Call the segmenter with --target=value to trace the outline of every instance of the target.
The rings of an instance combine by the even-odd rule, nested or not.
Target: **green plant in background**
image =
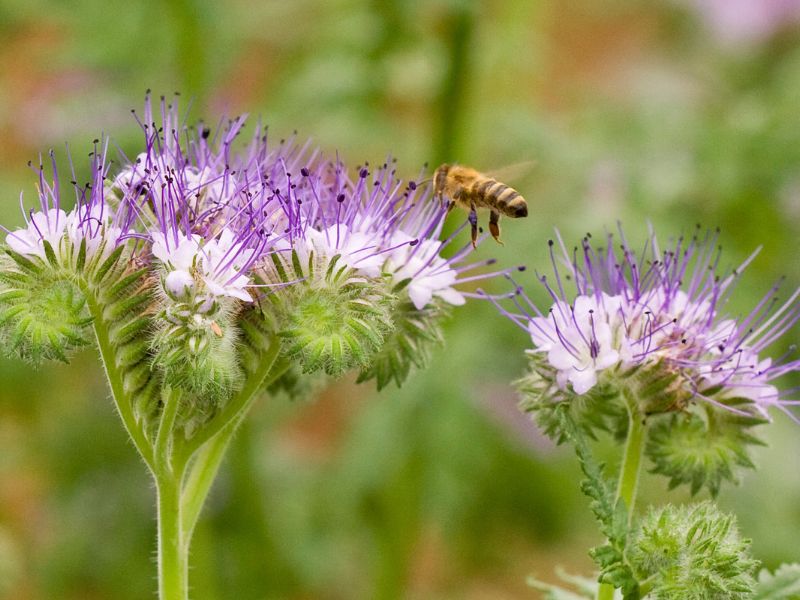
[[[620,230],[620,243],[610,233],[600,246],[586,237],[569,252],[560,237],[549,243],[554,277],[540,279],[554,302],[545,313],[518,288],[511,295],[517,311],[500,310],[531,336],[530,371],[519,383],[523,405],[550,437],[574,445],[585,477],[581,487],[608,542],[589,552],[600,570],[599,586],[584,593],[583,597],[611,600],[618,588],[626,600],[650,597],[669,600],[715,598],[796,598],[796,579],[783,593],[765,589],[754,578],[756,563],[749,554],[749,541],[741,538],[734,518],[719,511],[713,503],[657,508],[638,519],[635,508],[640,471],[648,458],[653,472],[668,478],[672,487],[688,483],[693,494],[705,487],[715,496],[723,480],[733,480],[736,467],[752,467],[748,447],[761,442],[752,431],[768,421],[768,409],[778,409],[797,422],[792,410],[800,401],[791,398],[795,390],[782,390],[772,382],[800,369],[794,350],[775,358],[765,356],[800,319],[800,287],[781,302],[776,284],[745,317],[728,316],[725,306],[743,269],[753,260],[755,254],[729,273],[720,273],[717,234],[697,232],[662,248],[653,232],[640,250],[630,246]],[[624,447],[616,490],[606,481],[604,466],[593,458],[588,442],[604,431]],[[534,581],[553,598],[568,598],[570,593]],[[786,566],[782,571],[790,582],[797,567]]]
[[[392,380],[401,384],[412,366],[423,364],[430,345],[437,343],[445,305],[463,305],[466,295],[453,288],[466,273],[487,263],[464,264],[470,244],[446,260],[439,252],[454,240],[438,241],[446,210],[412,182],[404,186],[388,163],[372,171],[364,165],[351,180],[342,162],[325,162],[306,149],[283,141],[273,148],[260,128],[241,152],[234,144],[245,122],[236,118],[220,131],[183,125],[176,105],[161,101],[159,117],[155,116],[148,96],[141,124],[145,136],[143,152],[116,173],[109,172],[108,143],[95,142],[89,183],[72,182],[78,205],[67,214],[54,158],[52,182],[46,179],[43,164],[38,167],[40,210],[31,210],[26,228],[7,233],[3,256],[0,322],[6,350],[35,363],[45,359],[67,360],[71,350],[89,344],[92,329],[113,398],[128,435],[155,480],[158,499],[158,565],[160,598],[167,600],[188,597],[189,549],[198,518],[234,432],[261,391],[282,381],[289,390],[313,372],[339,376],[351,369],[361,369],[361,380],[377,379],[379,388]],[[473,280],[496,276],[492,272],[469,276]]]

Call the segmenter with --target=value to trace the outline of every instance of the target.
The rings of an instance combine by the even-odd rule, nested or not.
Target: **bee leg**
[[[454,191],[449,203],[447,207],[447,214],[449,214],[459,201],[463,201],[464,197],[464,188],[460,186]]]
[[[499,224],[500,214],[493,210],[490,213],[489,229],[492,236],[498,244],[504,245],[500,237],[500,231]]]
[[[471,239],[473,248],[476,248],[477,244],[478,228],[478,222],[477,213],[474,205],[472,205],[468,218],[469,222],[471,226]]]

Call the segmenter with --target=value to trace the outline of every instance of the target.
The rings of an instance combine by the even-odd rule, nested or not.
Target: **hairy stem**
[[[629,525],[632,518],[635,502],[646,436],[646,428],[642,417],[633,403],[629,403],[629,422],[627,438],[619,478],[617,493],[617,499],[621,499],[628,510]]]
[[[646,427],[642,416],[639,412],[635,401],[628,390],[624,390],[623,394],[628,409],[629,419],[627,437],[619,477],[616,498],[622,500],[628,511],[628,525],[632,520],[646,436]],[[614,590],[612,585],[603,582],[598,589],[597,600],[613,600]]]
[[[181,395],[179,390],[165,386],[162,392],[162,398],[164,407],[162,413],[156,438],[155,449],[155,458],[159,469],[173,469],[171,441]]]
[[[181,497],[180,484],[182,473],[159,469],[156,475],[158,502],[158,556],[159,600],[188,600],[188,548],[182,526],[181,511]]]

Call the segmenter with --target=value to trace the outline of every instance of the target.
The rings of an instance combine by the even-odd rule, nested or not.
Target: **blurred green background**
[[[759,245],[764,246],[728,309],[735,314],[747,308],[782,274],[792,287],[800,283],[800,28],[800,2],[792,0],[537,1],[397,0],[295,0],[247,1],[0,0],[0,218],[7,226],[21,223],[17,200],[21,189],[34,201],[34,177],[24,164],[53,146],[63,159],[68,141],[79,168],[93,138],[109,132],[126,152],[135,154],[140,134],[128,111],[140,107],[145,88],[193,100],[190,118],[215,122],[223,113],[260,115],[279,136],[297,130],[330,153],[339,151],[351,164],[397,156],[402,174],[414,178],[424,162],[458,161],[486,169],[533,159],[533,173],[512,183],[527,197],[532,212],[526,221],[504,222],[505,247],[484,243],[478,255],[531,266],[524,281],[539,299],[532,268],[547,269],[546,241],[557,225],[567,240],[623,222],[631,239],[642,240],[649,220],[664,237],[688,231],[697,223],[722,228],[723,266],[733,266]],[[569,449],[555,448],[517,411],[510,382],[522,374],[527,337],[479,301],[456,311],[430,369],[414,374],[403,389],[377,393],[348,379],[325,388],[303,403],[279,397],[261,399],[237,439],[196,534],[191,573],[194,600],[442,598],[475,599],[536,598],[523,582],[529,573],[551,580],[557,564],[574,573],[592,569],[585,549],[600,540],[577,487],[579,473]],[[94,352],[86,351],[69,366],[30,367],[5,358],[0,366],[0,599],[152,599],[155,590],[153,489],[111,408]],[[800,430],[780,415],[763,433],[770,445],[755,454],[761,468],[722,493],[721,504],[739,515],[742,528],[765,565],[800,559]],[[665,483],[646,477],[644,500],[664,501]],[[796,329],[783,346],[800,341]]]

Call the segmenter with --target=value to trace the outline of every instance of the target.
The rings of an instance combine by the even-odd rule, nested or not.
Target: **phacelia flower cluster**
[[[751,414],[750,407],[766,417],[768,408],[778,408],[794,418],[789,407],[800,404],[775,385],[775,380],[790,372],[800,370],[800,361],[790,352],[777,359],[769,357],[769,350],[800,320],[800,288],[782,302],[777,298],[778,286],[770,290],[746,316],[736,318],[725,313],[725,305],[743,268],[755,257],[755,253],[731,273],[719,274],[718,233],[679,238],[663,251],[653,232],[638,253],[628,244],[620,230],[621,245],[609,234],[603,246],[593,245],[589,235],[570,253],[559,236],[549,244],[555,277],[539,277],[552,301],[548,309],[541,309],[518,288],[513,300],[519,312],[502,311],[528,332],[533,343],[532,355],[538,373],[550,382],[555,393],[569,393],[579,396],[597,391],[612,378],[631,377],[631,382],[651,384],[646,412],[665,412],[683,409],[692,399],[700,399],[735,412]]]
[[[149,314],[156,315],[151,342],[152,361],[166,376],[200,394],[234,388],[242,378],[236,353],[244,315],[258,313],[262,328],[283,339],[283,354],[296,360],[303,371],[321,370],[337,375],[353,367],[361,369],[363,377],[375,377],[380,387],[392,379],[399,382],[418,360],[420,336],[433,338],[446,306],[464,304],[467,294],[457,284],[498,274],[486,273],[464,277],[464,272],[488,263],[464,263],[472,248],[449,249],[455,238],[439,239],[447,209],[432,197],[429,186],[400,181],[392,163],[359,166],[353,176],[341,160],[326,160],[312,147],[284,140],[275,144],[260,125],[245,143],[239,142],[246,120],[240,117],[223,123],[215,133],[202,124],[187,127],[175,104],[152,104],[148,96],[143,115],[135,115],[144,135],[141,151],[112,171],[107,140],[92,155],[90,181],[82,186],[74,180],[75,208],[67,212],[70,201],[60,186],[54,159],[52,183],[39,168],[39,208],[26,213],[27,227],[6,233],[8,250],[21,261],[43,261],[59,268],[96,268],[112,254],[149,273]],[[380,361],[398,368],[402,376],[374,366]]]

